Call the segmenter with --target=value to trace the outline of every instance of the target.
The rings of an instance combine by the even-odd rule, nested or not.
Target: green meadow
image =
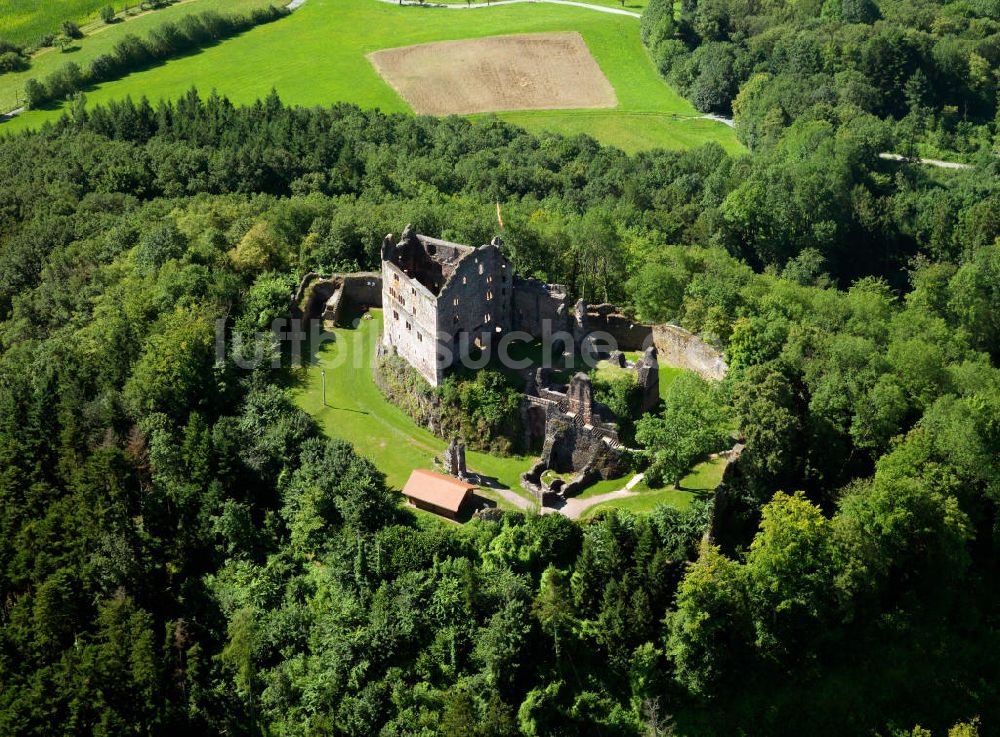
[[[741,149],[731,129],[717,122],[685,118],[698,113],[661,79],[640,40],[638,19],[570,6],[530,3],[458,11],[428,7],[390,5],[374,0],[309,0],[288,18],[262,26],[208,48],[97,86],[86,93],[90,104],[127,96],[174,99],[195,86],[205,95],[214,89],[237,103],[249,103],[275,90],[286,103],[307,106],[343,101],[391,112],[409,112],[409,107],[377,73],[365,56],[371,51],[421,43],[517,33],[579,31],[616,92],[619,106],[608,110],[568,110],[501,113],[497,116],[535,131],[550,130],[568,134],[584,133],[631,152],[654,147],[684,148],[715,140],[731,152]],[[13,131],[59,117],[60,108],[27,112],[0,126],[0,131]],[[13,81],[0,77],[0,100],[11,97]],[[83,61],[88,47],[95,39],[85,39],[76,55]],[[188,0],[192,9],[223,0]]]
[[[636,495],[597,504],[585,510],[581,515],[581,519],[588,519],[604,510],[614,508],[623,509],[637,513],[647,513],[660,504],[666,504],[681,509],[686,509],[694,499],[712,493],[721,482],[727,462],[717,457],[698,464],[676,485],[653,489],[642,481],[632,489]],[[599,482],[585,491],[579,498],[588,498],[624,487],[622,480]]]
[[[616,0],[581,0],[581,2],[585,2],[592,5],[599,5],[623,10],[634,13],[642,13],[648,4],[648,0],[625,0],[624,4]],[[467,5],[466,0],[427,0],[428,4]],[[470,0],[470,2],[483,2],[486,0]]]
[[[62,0],[45,2],[38,0],[0,0],[0,37],[21,44],[29,44],[34,42],[45,33],[58,33],[63,21],[70,20],[81,24],[87,20],[96,17],[99,9],[109,4],[115,5],[115,9],[121,11],[120,3],[110,3],[106,0]]]
[[[271,0],[185,0],[163,9],[143,13],[114,24],[101,24],[86,29],[87,37],[75,41],[69,51],[63,52],[56,48],[45,48],[33,56],[30,69],[20,72],[0,75],[0,110],[5,111],[13,109],[23,104],[24,96],[22,91],[26,81],[31,78],[43,79],[68,62],[73,62],[85,69],[96,57],[110,52],[123,37],[130,34],[142,37],[166,21],[176,21],[186,15],[211,10],[226,14],[248,11],[257,7],[265,7],[270,4],[285,4]],[[38,115],[45,115],[47,111],[27,114],[26,121]]]

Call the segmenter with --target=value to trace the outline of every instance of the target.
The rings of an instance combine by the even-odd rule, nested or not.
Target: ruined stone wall
[[[560,285],[550,285],[535,279],[514,276],[513,284],[512,329],[524,331],[536,338],[541,338],[543,326],[547,320],[552,332],[567,331],[571,329],[569,321],[571,311],[565,288]]]
[[[613,478],[625,472],[625,465],[621,452],[607,443],[604,438],[604,433],[593,432],[575,423],[569,417],[553,415],[549,417],[546,428],[546,438],[541,457],[547,467],[559,472],[581,471],[585,469],[603,479]]]
[[[382,307],[382,279],[380,274],[372,272],[361,272],[353,274],[334,275],[330,280],[335,282],[339,281],[339,285],[325,304],[323,319],[334,324],[341,324],[341,320],[353,310],[371,307]]]
[[[724,359],[723,353],[685,329],[671,324],[653,326],[653,340],[658,352],[660,362],[667,365],[689,369],[710,380],[720,380],[724,377],[728,367]]]
[[[506,331],[510,329],[512,297],[512,267],[496,245],[483,245],[464,256],[457,264],[451,276],[442,288],[438,296],[437,332],[443,341],[451,341],[462,333],[469,334],[470,342],[477,337],[486,335],[497,336],[497,328]]]
[[[382,289],[381,274],[374,272],[360,272],[356,273],[338,273],[325,278],[315,273],[309,273],[304,276],[292,300],[291,311],[292,318],[321,319],[337,322],[343,309],[349,305],[362,308],[382,306]]]
[[[437,359],[437,321],[437,298],[416,279],[409,278],[400,268],[390,261],[382,261],[382,295],[384,314],[383,343],[392,347],[416,369],[433,387],[440,382],[443,369]]]
[[[586,326],[588,331],[595,332],[599,331],[607,333],[614,339],[618,350],[627,351],[642,351],[652,343],[652,327],[636,322],[621,312],[616,306],[609,304],[600,304],[587,307]]]

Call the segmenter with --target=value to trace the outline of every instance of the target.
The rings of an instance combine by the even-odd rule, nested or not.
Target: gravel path
[[[638,495],[640,493],[631,490],[644,478],[644,474],[640,473],[631,478],[623,489],[598,495],[584,499],[574,498],[569,498],[561,508],[543,508],[540,513],[560,513],[571,519],[577,519],[588,509],[598,504],[609,501]]]
[[[618,8],[597,5],[569,0],[498,0],[494,2],[475,2],[464,4],[419,3],[414,0],[378,0],[387,4],[400,5],[408,5],[452,9],[471,9],[492,7],[520,3],[546,3],[579,7],[590,9],[597,11],[636,18],[640,18],[641,14]],[[293,2],[304,2],[304,0],[293,0]]]

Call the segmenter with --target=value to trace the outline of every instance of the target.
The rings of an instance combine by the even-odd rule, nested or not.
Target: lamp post
[[[325,369],[321,369],[322,389],[322,404],[325,408],[326,404],[326,388],[325,373]]]

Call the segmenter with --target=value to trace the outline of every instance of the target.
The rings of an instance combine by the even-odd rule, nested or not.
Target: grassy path
[[[619,491],[608,491],[601,485],[609,482],[601,482],[588,489],[575,500],[581,500],[571,508],[568,500],[564,513],[573,518],[588,519],[603,510],[611,508],[625,509],[637,513],[647,513],[660,504],[666,504],[681,509],[687,508],[694,499],[712,492],[720,483],[727,463],[725,459],[717,457],[698,464],[678,485],[655,489],[648,488],[643,479],[622,489],[621,479],[618,483]]]

